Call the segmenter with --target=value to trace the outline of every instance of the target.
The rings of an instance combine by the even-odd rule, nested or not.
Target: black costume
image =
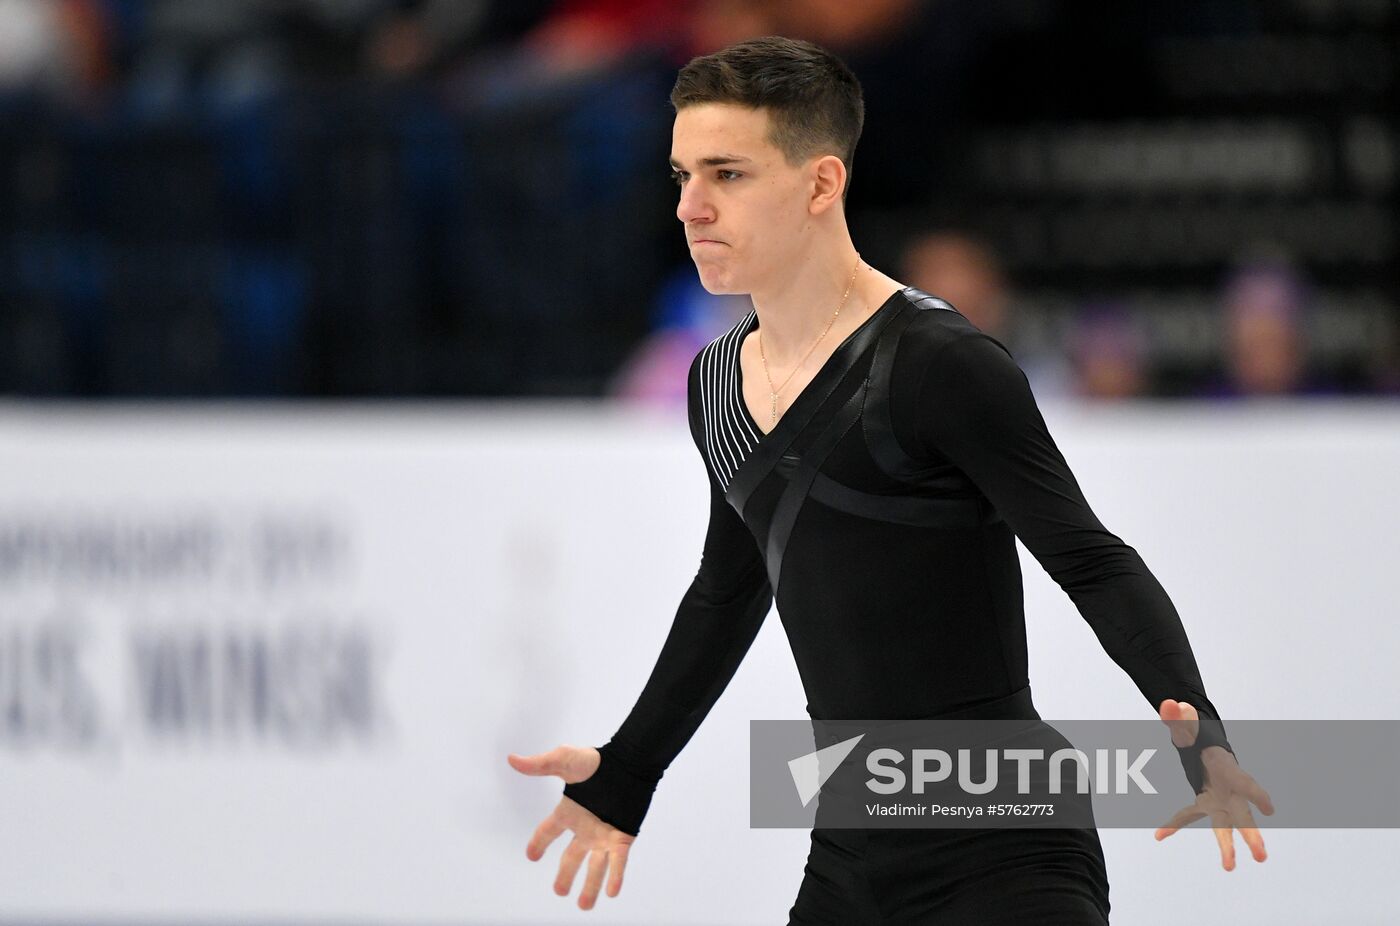
[[[1186,701],[1217,722],[1175,607],[1136,551],[1098,522],[1046,427],[1025,376],[1005,347],[943,301],[911,287],[896,292],[843,341],[765,436],[742,401],[738,344],[759,323],[755,311],[699,352],[689,371],[690,430],[709,473],[712,503],[702,559],[641,697],[602,753],[598,772],[563,791],[604,820],[635,835],[659,780],[727,685],[774,601],[790,642],[813,718],[1032,717],[1017,536],[1073,601],[1110,656],[1129,674],[1154,710],[1166,697]],[[817,830],[791,922],[875,923],[916,922],[1106,922],[1109,892],[1100,843],[1094,829]],[[1197,744],[1179,753],[1194,790],[1201,791],[1200,748],[1227,744],[1220,725],[1203,723]]]

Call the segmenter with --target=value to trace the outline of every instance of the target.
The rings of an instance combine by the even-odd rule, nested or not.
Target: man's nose
[[[680,187],[680,196],[676,213],[679,220],[688,225],[693,222],[701,222],[713,220],[713,212],[703,186],[699,184],[692,178]]]

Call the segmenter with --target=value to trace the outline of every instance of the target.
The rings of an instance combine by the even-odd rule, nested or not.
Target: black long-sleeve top
[[[694,733],[737,669],[775,600],[796,661],[813,719],[934,717],[1005,697],[1029,685],[1023,595],[1016,536],[1072,600],[1111,658],[1128,673],[1154,710],[1166,697],[1190,702],[1203,718],[1194,746],[1178,751],[1194,790],[1203,789],[1199,750],[1214,744],[1230,750],[1174,605],[1137,552],[1098,521],[1046,426],[1024,374],[1004,346],[942,300],[909,287],[895,293],[842,342],[769,433],[762,432],[743,403],[738,344],[759,325],[754,311],[698,353],[689,370],[689,428],[709,476],[710,512],[700,565],[681,601],[655,667],[631,712],[601,752],[601,767],[587,781],[566,785],[563,792],[614,826],[636,835],[662,774]]]

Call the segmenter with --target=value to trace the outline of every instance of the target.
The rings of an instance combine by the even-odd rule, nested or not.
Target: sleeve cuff
[[[1234,751],[1225,736],[1223,726],[1219,720],[1200,713],[1198,735],[1193,744],[1186,747],[1176,747],[1184,772],[1195,793],[1200,794],[1204,789],[1205,770],[1201,760],[1201,752],[1206,748],[1213,745],[1221,746],[1233,755]]]
[[[630,835],[637,836],[659,780],[640,776],[630,771],[618,760],[615,747],[610,743],[598,747],[601,759],[599,767],[592,776],[581,782],[565,784],[563,794],[586,808],[605,822]]]

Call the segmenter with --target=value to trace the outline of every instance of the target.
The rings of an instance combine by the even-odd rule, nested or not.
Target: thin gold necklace
[[[845,292],[835,312],[822,333],[809,349],[792,371],[780,386],[774,387],[769,372],[763,348],[762,333],[760,326],[758,338],[761,358],[770,389],[770,406],[771,424],[777,424],[776,405],[778,394],[787,383],[829,331],[848,298],[861,262],[858,252],[856,264]]]

